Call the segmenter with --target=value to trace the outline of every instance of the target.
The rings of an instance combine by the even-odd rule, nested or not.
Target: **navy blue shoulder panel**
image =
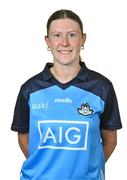
[[[27,80],[23,85],[22,84],[20,91],[18,95],[17,100],[15,107],[14,113],[13,120],[11,128],[12,130],[17,131],[23,133],[29,132],[29,107],[28,103],[29,99],[31,93],[44,88],[50,87],[52,84],[48,82],[43,81],[42,72]]]
[[[21,87],[22,91],[23,91],[24,95],[28,100],[29,98],[28,96],[32,93],[41,89],[42,89],[52,86],[52,84],[48,81],[44,81],[43,79],[42,72],[40,72],[40,73],[34,76],[25,82]]]
[[[83,89],[91,92],[100,97],[105,101],[105,99],[107,95],[108,92],[112,90],[113,86],[110,80],[105,77],[102,75],[94,71],[89,70],[87,74],[87,76],[84,82],[80,82],[75,85],[76,86]]]

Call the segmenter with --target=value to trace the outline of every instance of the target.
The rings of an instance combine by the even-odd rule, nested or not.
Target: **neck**
[[[78,63],[74,65],[70,65],[72,66],[66,65],[58,64],[54,62],[54,66],[51,68],[51,72],[55,78],[56,79],[60,82],[63,83],[63,84],[68,82],[75,78],[80,70],[81,67],[79,63]]]

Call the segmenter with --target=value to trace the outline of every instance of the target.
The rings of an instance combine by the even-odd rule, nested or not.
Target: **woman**
[[[45,38],[47,45],[53,56],[53,63],[47,63],[43,71],[30,79],[22,85],[21,89],[18,96],[15,108],[14,117],[11,129],[18,132],[18,138],[20,147],[27,159],[24,163],[21,172],[21,180],[87,180],[100,180],[104,179],[104,169],[105,163],[112,153],[115,148],[117,141],[117,129],[120,129],[122,126],[119,113],[117,101],[112,83],[106,78],[100,74],[90,70],[86,67],[84,62],[81,62],[80,51],[84,46],[86,35],[83,31],[83,25],[78,15],[69,10],[60,10],[53,13],[49,18],[47,24],[47,34]]]

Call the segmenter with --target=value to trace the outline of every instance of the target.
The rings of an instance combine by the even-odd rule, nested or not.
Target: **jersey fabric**
[[[43,71],[30,79],[22,85],[18,96],[15,108],[13,121],[11,129],[18,132],[23,133],[29,132],[29,142],[28,159],[23,163],[20,180],[104,180],[105,164],[105,159],[102,145],[102,141],[99,129],[114,130],[121,128],[122,126],[119,113],[117,100],[112,83],[107,78],[96,72],[89,70],[82,61],[80,71],[74,79],[65,84],[58,82],[53,76],[50,71],[50,68],[54,65],[51,63],[47,63]]]

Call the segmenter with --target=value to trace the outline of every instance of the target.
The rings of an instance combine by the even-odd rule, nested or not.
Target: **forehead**
[[[63,19],[54,20],[52,21],[49,29],[50,32],[59,31],[59,32],[64,31],[81,31],[79,24],[75,21],[71,19],[67,18]]]

